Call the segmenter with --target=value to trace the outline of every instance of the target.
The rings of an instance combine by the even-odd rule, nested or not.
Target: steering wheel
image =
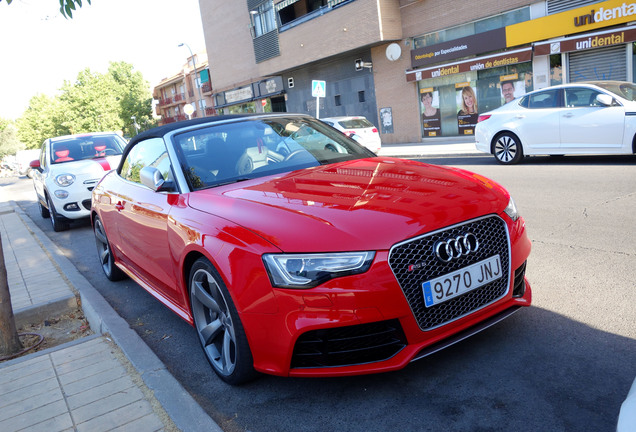
[[[114,155],[118,154],[117,150],[110,148],[108,148],[104,150],[104,154],[107,155]]]
[[[296,150],[287,155],[284,159],[285,162],[290,160],[295,157],[297,157],[300,155],[307,155],[307,150],[303,149],[300,149]]]

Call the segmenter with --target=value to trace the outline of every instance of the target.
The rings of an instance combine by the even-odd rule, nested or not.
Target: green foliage
[[[59,135],[58,130],[54,122],[54,118],[59,105],[58,101],[43,94],[37,94],[30,99],[29,106],[22,116],[17,121],[18,131],[18,135],[21,141],[25,144],[27,149],[32,149],[39,148],[45,139],[50,137]]]
[[[0,131],[0,159],[8,155],[13,155],[19,150],[25,149],[25,145],[19,140],[16,126],[12,123],[7,123]],[[2,123],[2,119],[0,119],[0,123]]]
[[[108,72],[104,74],[91,72],[88,68],[79,73],[74,83],[66,81],[55,98],[50,98],[44,95],[37,95],[31,99],[29,107],[18,121],[19,135],[28,148],[38,148],[45,138],[56,136],[103,131],[122,131],[127,137],[136,135],[135,120],[141,131],[156,125],[152,117],[152,99],[148,82],[144,80],[141,73],[133,71],[133,65],[123,62],[111,62]]]
[[[82,0],[59,0],[60,6],[60,13],[66,18],[72,18],[72,14],[78,7],[81,8],[82,6]],[[6,0],[7,4],[10,5],[13,0]],[[90,6],[92,0],[85,0]]]

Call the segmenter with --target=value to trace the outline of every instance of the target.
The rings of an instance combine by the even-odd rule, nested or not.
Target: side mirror
[[[156,192],[167,191],[173,191],[173,186],[172,182],[166,181],[160,171],[155,167],[145,167],[140,170],[140,179],[142,184],[147,187]]]
[[[38,160],[34,160],[30,162],[29,165],[30,168],[40,170],[41,166],[40,165],[40,161]]]
[[[596,101],[602,106],[606,107],[611,106],[614,100],[612,97],[606,94],[598,94],[596,97]]]

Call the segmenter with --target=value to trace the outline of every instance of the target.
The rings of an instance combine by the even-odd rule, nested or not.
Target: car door
[[[560,144],[560,125],[559,127],[561,104],[561,95],[559,89],[548,89],[548,90],[532,93],[523,100],[523,106],[528,109],[514,110],[513,117],[510,121],[513,126],[513,130],[516,130],[522,142],[525,154],[533,154],[544,152],[558,151]]]
[[[561,134],[561,146],[566,153],[579,152],[604,152],[608,149],[621,147],[623,140],[625,117],[625,108],[619,105],[606,107],[597,102],[595,97],[602,93],[590,87],[573,87],[565,89],[565,107],[561,114],[560,122]]]
[[[117,221],[121,258],[129,268],[150,285],[150,290],[176,303],[182,303],[177,288],[176,264],[173,260],[168,243],[168,232],[170,220],[170,213],[175,201],[174,194],[163,192],[156,192],[141,184],[139,174],[141,169],[148,166],[157,167],[166,180],[173,179],[172,168],[165,144],[161,138],[152,138],[138,143],[129,151],[123,164],[120,175],[126,184],[120,191],[114,192],[113,203],[118,212]]]

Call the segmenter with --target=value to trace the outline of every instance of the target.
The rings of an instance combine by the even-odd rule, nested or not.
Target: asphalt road
[[[533,286],[533,305],[485,332],[394,373],[335,379],[293,379],[266,376],[241,388],[227,386],[215,377],[200,349],[194,330],[129,280],[116,283],[107,281],[98,265],[92,231],[88,222],[75,223],[69,231],[54,234],[48,220],[41,219],[29,179],[0,179],[22,207],[153,350],[173,374],[225,431],[487,431],[614,431],[619,408],[636,374],[636,157],[535,157],[518,166],[506,167],[495,164],[493,157],[429,158],[430,163],[451,165],[471,170],[500,182],[511,192],[526,223],[533,246],[526,273]]]

